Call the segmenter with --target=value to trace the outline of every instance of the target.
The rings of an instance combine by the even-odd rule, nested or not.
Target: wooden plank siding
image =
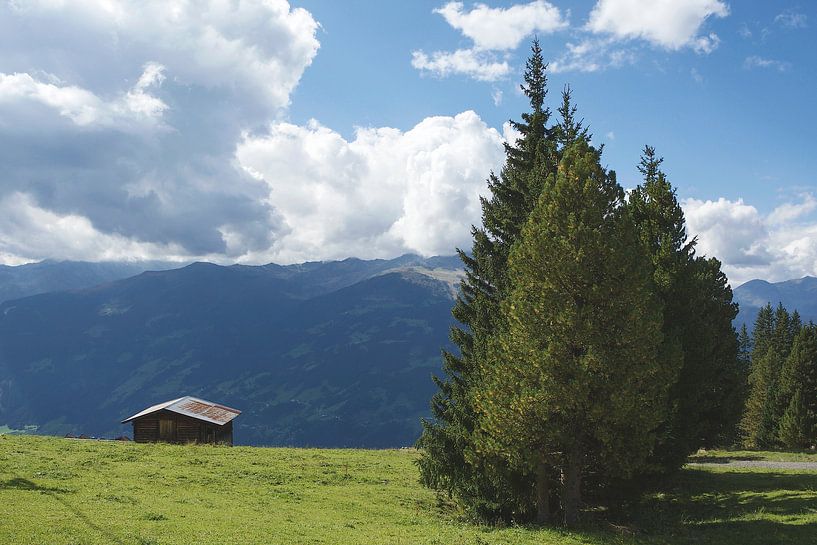
[[[214,443],[233,445],[233,426],[231,421],[223,425],[218,425],[164,410],[132,420],[134,442],[145,443],[149,442],[190,443]]]

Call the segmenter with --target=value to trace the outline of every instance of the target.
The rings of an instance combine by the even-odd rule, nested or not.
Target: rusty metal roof
[[[123,424],[140,417],[163,410],[166,410],[187,416],[219,425],[223,425],[229,422],[242,412],[238,410],[205,400],[189,396],[184,397],[172,400],[152,406],[122,421]]]

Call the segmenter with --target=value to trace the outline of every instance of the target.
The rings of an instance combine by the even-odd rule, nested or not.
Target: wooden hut
[[[187,396],[152,406],[122,421],[123,425],[132,421],[134,442],[149,442],[233,444],[233,420],[241,411],[208,401]]]

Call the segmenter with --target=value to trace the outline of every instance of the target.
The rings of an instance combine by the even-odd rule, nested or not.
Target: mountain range
[[[148,270],[165,270],[180,267],[178,263],[155,261],[117,262],[46,261],[15,266],[0,265],[0,302],[48,292],[85,288],[116,280],[127,278]]]
[[[440,371],[440,349],[446,346],[460,263],[455,257],[422,258],[405,256],[392,260],[349,260],[288,266],[221,266],[200,262],[175,270],[153,271],[88,288],[47,293],[4,302],[0,307],[0,425],[15,429],[36,425],[39,433],[69,433],[113,436],[128,431],[119,421],[151,404],[190,394],[232,406],[244,411],[236,421],[236,442],[247,444],[390,447],[411,445],[420,431],[420,418],[428,414],[429,400],[435,389],[431,376]]]
[[[427,258],[409,255],[390,260],[348,260],[291,265],[231,266],[197,263],[174,269],[167,263],[105,263],[51,262],[0,269],[0,428],[35,429],[40,433],[114,436],[129,432],[119,421],[151,404],[190,394],[242,409],[236,424],[236,442],[245,444],[314,446],[391,447],[411,445],[420,432],[420,419],[429,414],[429,399],[436,389],[430,377],[440,373],[440,350],[450,347],[448,331],[453,322],[450,312],[462,273],[460,259],[450,256]],[[798,310],[805,320],[817,319],[817,278],[806,278],[777,283],[753,280],[733,290],[741,310],[735,325],[752,324],[758,309],[769,302]]]
[[[734,301],[739,304],[740,312],[735,322],[738,329],[744,324],[751,330],[759,309],[769,303],[776,307],[780,302],[790,311],[798,310],[804,322],[817,321],[817,278],[807,276],[803,278],[773,283],[757,279],[746,282],[733,291]]]

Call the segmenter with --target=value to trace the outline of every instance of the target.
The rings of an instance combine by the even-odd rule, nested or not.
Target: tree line
[[[758,312],[751,337],[744,324],[740,333],[740,357],[745,367],[749,369],[746,409],[740,424],[744,446],[751,448],[805,448],[817,444],[817,327],[812,322],[804,326],[797,311],[790,313],[780,303],[775,310],[769,303]]]
[[[738,311],[719,261],[696,255],[696,240],[687,236],[684,215],[654,147],[645,146],[639,167],[643,180],[627,195],[613,172],[602,165],[603,148],[592,145],[592,136],[578,115],[568,86],[554,114],[547,105],[547,69],[538,42],[534,40],[521,87],[531,106],[513,125],[520,137],[506,144],[506,161],[501,171],[488,177],[489,196],[482,200],[482,225],[472,227],[473,248],[459,251],[466,273],[453,312],[459,324],[450,333],[458,351],[444,353],[443,377],[435,379],[439,389],[432,401],[433,420],[423,422],[419,465],[422,483],[452,497],[475,518],[491,521],[501,520],[576,523],[584,496],[604,497],[638,489],[678,470],[697,448],[734,441],[747,389],[746,370],[732,322]],[[749,380],[753,385],[769,378]]]

